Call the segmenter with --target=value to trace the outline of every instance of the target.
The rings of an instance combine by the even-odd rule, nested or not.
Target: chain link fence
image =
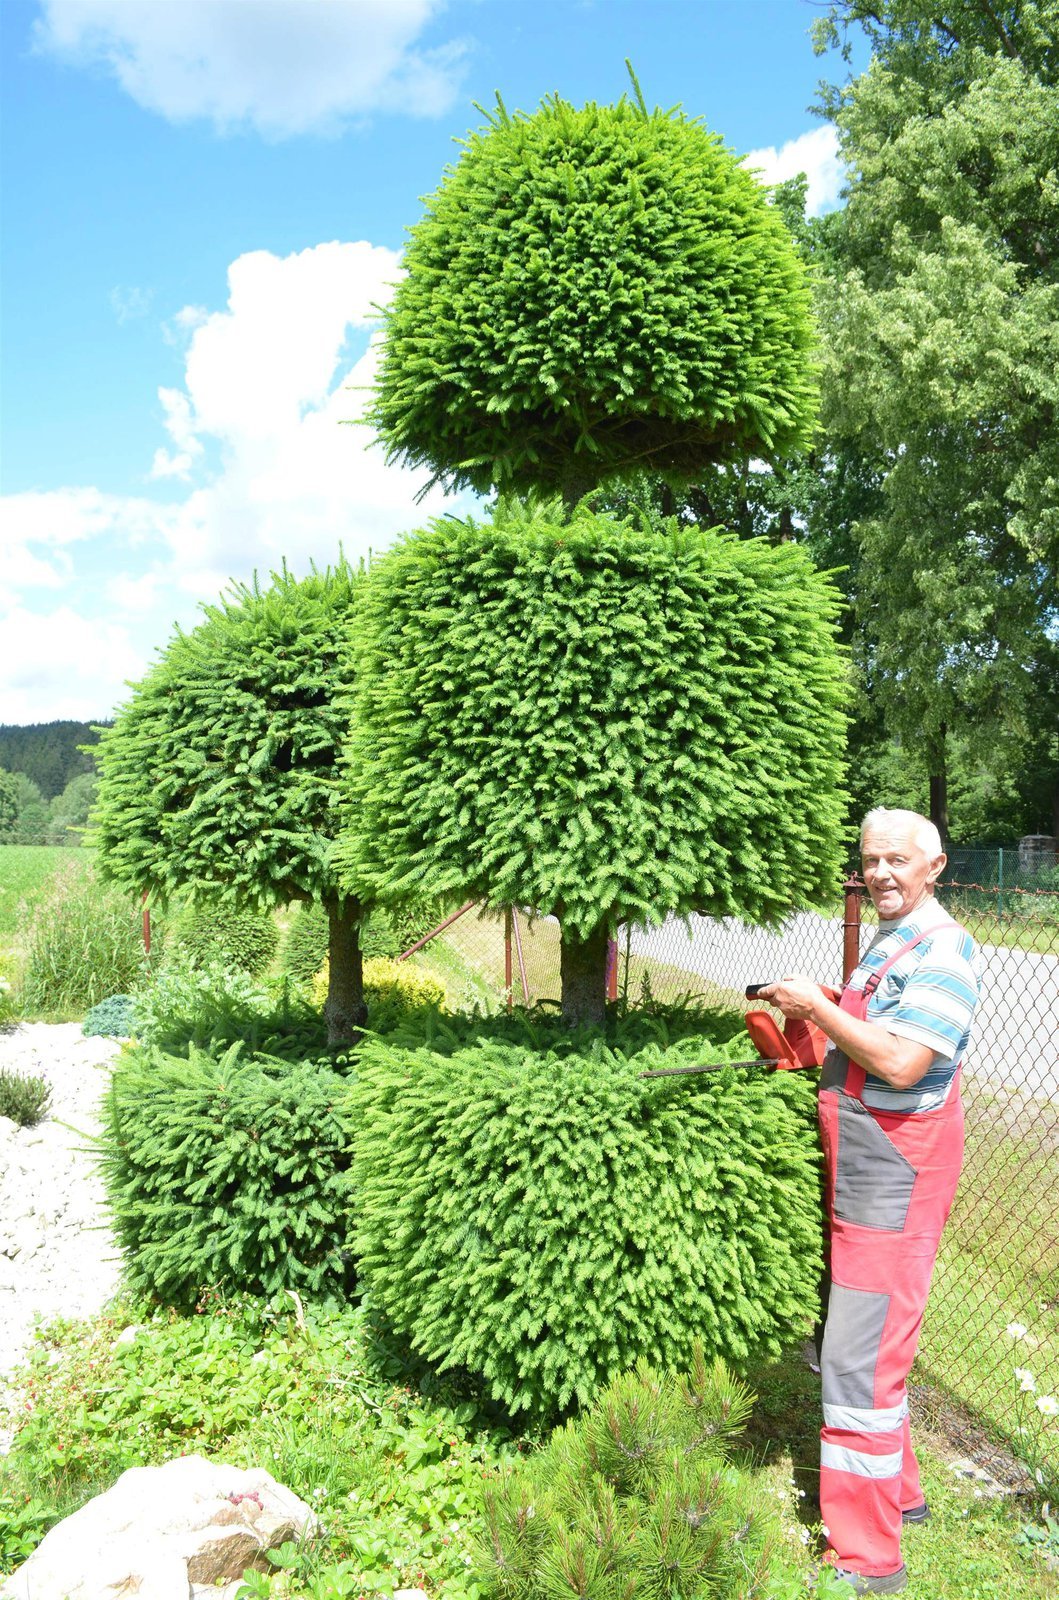
[[[1059,1471],[1059,1422],[1049,1425],[1036,1400],[1059,1395],[1059,899],[1051,877],[1037,887],[1015,881],[1013,850],[1010,878],[999,851],[977,853],[982,878],[945,882],[938,898],[975,938],[981,953],[982,997],[963,1073],[967,1139],[963,1177],[940,1252],[917,1365],[917,1377],[968,1407],[1022,1457],[1039,1450],[1052,1471]],[[874,935],[873,911],[856,885],[831,915],[797,914],[775,932],[695,916],[654,928],[622,928],[615,945],[610,992],[629,1001],[693,999],[745,1009],[745,985],[793,972],[835,985]],[[483,911],[472,906],[412,957],[445,981],[451,1004],[495,1009],[507,1003],[559,1002],[559,928],[554,919]],[[1024,1386],[1029,1371],[1036,1390]]]

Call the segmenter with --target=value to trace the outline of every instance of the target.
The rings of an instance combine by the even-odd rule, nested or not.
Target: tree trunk
[[[941,723],[938,735],[931,743],[929,754],[930,774],[929,784],[930,794],[930,819],[939,831],[943,849],[947,848],[949,832],[947,785],[947,755],[946,746],[947,726]]]
[[[355,1043],[367,1017],[363,986],[363,961],[360,943],[360,927],[362,908],[355,899],[325,901],[329,925],[329,986],[324,1012],[327,1028],[328,1048],[339,1049]]]
[[[602,1024],[605,1020],[608,941],[608,929],[603,923],[585,939],[579,939],[562,929],[561,934],[560,957],[563,1019],[570,1028],[583,1024]]]

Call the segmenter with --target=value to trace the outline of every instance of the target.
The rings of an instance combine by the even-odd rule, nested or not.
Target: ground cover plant
[[[634,1020],[609,1041],[593,1030],[569,1034],[558,1020],[498,1017],[486,1023],[433,1017],[417,1041],[415,1025],[364,1042],[349,1092],[357,1133],[353,1174],[357,1198],[354,1247],[361,1279],[371,1297],[415,1350],[443,1366],[463,1366],[482,1375],[491,1393],[513,1411],[548,1416],[590,1399],[599,1386],[643,1357],[660,1365],[680,1365],[698,1336],[708,1352],[738,1365],[806,1330],[815,1310],[820,1258],[819,1181],[811,1085],[799,1075],[735,1069],[695,1077],[645,1078],[643,1072],[711,1061],[744,1059],[753,1051],[729,1016],[725,1042],[687,1031],[699,1018],[671,1019],[674,1038],[665,1044],[666,1018]]]
[[[774,548],[695,529],[627,524],[582,506],[569,517],[554,504],[501,508],[489,523],[446,518],[404,540],[374,566],[359,607],[343,801],[350,825],[335,845],[335,868],[352,893],[385,901],[415,892],[531,907],[560,919],[564,1014],[570,1022],[602,1020],[607,940],[617,921],[652,922],[693,910],[763,922],[830,896],[839,871],[844,671],[834,639],[836,601],[830,585],[792,544]]]
[[[329,851],[335,827],[336,755],[346,724],[335,703],[339,687],[346,687],[344,642],[361,576],[341,559],[334,568],[298,580],[284,568],[267,587],[233,585],[191,633],[178,632],[102,736],[99,747],[100,787],[94,818],[104,872],[115,882],[164,902],[176,894],[266,909],[300,899],[324,905],[329,922],[330,990],[325,1006],[330,1044],[346,1045],[364,1019],[358,926],[363,908],[334,882]]]
[[[85,1324],[57,1324],[43,1334],[15,1399],[16,1436],[10,1454],[0,1459],[0,1573],[8,1572],[28,1555],[53,1523],[108,1486],[126,1469],[197,1451],[238,1466],[264,1466],[314,1507],[329,1530],[325,1544],[285,1550],[285,1595],[387,1595],[403,1584],[426,1583],[437,1600],[475,1600],[482,1593],[467,1577],[485,1469],[516,1454],[507,1431],[450,1386],[425,1378],[418,1390],[409,1387],[407,1367],[357,1308],[304,1301],[224,1300],[208,1294],[193,1315],[181,1316],[130,1301]]]

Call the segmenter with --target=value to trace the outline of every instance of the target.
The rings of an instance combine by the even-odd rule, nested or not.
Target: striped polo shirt
[[[878,970],[901,945],[926,930],[929,936],[894,963],[868,1002],[868,1019],[881,1024],[890,1032],[928,1046],[935,1054],[934,1063],[922,1079],[909,1089],[899,1089],[868,1072],[862,1097],[864,1104],[879,1111],[912,1114],[932,1111],[945,1103],[970,1036],[973,1014],[979,998],[979,958],[976,944],[966,931],[955,924],[932,896],[914,911],[896,922],[882,922],[849,981],[852,989],[862,991],[871,973]]]

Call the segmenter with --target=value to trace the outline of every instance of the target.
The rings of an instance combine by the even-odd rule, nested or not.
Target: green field
[[[89,849],[58,846],[0,845],[0,947],[17,948],[22,943],[27,917],[41,898],[48,883],[61,866],[70,863],[89,870],[95,853]]]

